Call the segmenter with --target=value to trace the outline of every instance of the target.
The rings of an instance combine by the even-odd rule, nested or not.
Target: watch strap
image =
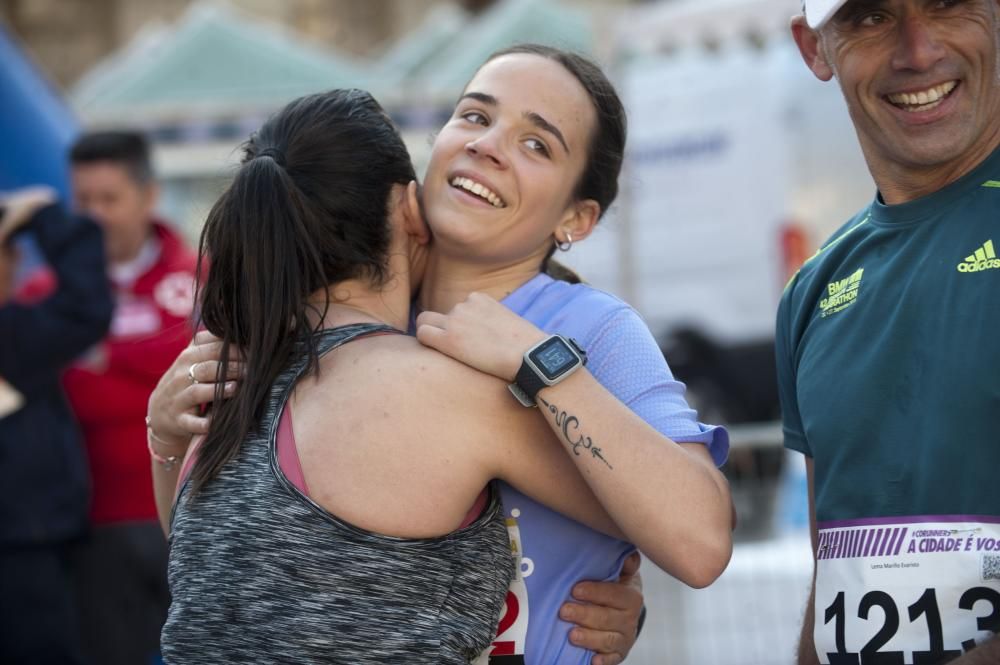
[[[519,387],[517,383],[508,383],[508,389],[521,405],[528,408],[537,406],[533,398],[529,396]]]
[[[525,406],[535,406],[537,394],[546,384],[531,366],[527,362],[522,362],[521,366],[510,388],[515,397]],[[514,392],[516,387],[519,392]]]

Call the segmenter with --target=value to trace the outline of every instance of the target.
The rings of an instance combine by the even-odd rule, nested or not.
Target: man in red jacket
[[[152,217],[157,195],[147,142],[140,134],[129,132],[102,132],[82,136],[69,153],[75,207],[93,218],[104,228],[109,275],[116,298],[111,330],[104,340],[66,372],[64,384],[85,439],[92,478],[91,533],[79,552],[77,575],[85,642],[92,662],[110,665],[148,662],[158,649],[159,635],[169,601],[165,575],[167,546],[158,525],[152,487],[144,419],[149,395],[174,358],[189,343],[196,257],[174,230]]]

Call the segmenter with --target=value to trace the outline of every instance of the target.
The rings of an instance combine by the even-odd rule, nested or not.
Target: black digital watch
[[[521,366],[513,382],[508,387],[517,400],[525,407],[534,407],[536,395],[543,387],[555,385],[564,379],[577,369],[586,364],[586,353],[573,339],[557,335],[552,335],[532,347],[524,354]]]

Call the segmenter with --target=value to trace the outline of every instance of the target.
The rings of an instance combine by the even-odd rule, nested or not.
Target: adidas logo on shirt
[[[987,240],[981,247],[975,250],[974,254],[965,257],[964,262],[958,264],[957,271],[964,273],[972,273],[992,269],[1000,269],[1000,259],[997,258],[992,240]]]

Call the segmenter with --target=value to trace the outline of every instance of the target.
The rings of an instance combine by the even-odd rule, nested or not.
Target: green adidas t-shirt
[[[943,662],[965,653],[1000,630],[1000,148],[971,173],[934,194],[902,205],[886,206],[877,200],[842,228],[791,280],[782,298],[777,319],[776,350],[786,446],[813,457],[817,531],[814,643],[821,663],[891,662],[902,664]]]
[[[876,201],[844,227],[791,279],[778,311],[776,341],[786,446],[813,457],[818,521],[890,515],[1000,513],[1000,153],[998,149],[974,171],[939,192],[905,204],[888,206]]]

